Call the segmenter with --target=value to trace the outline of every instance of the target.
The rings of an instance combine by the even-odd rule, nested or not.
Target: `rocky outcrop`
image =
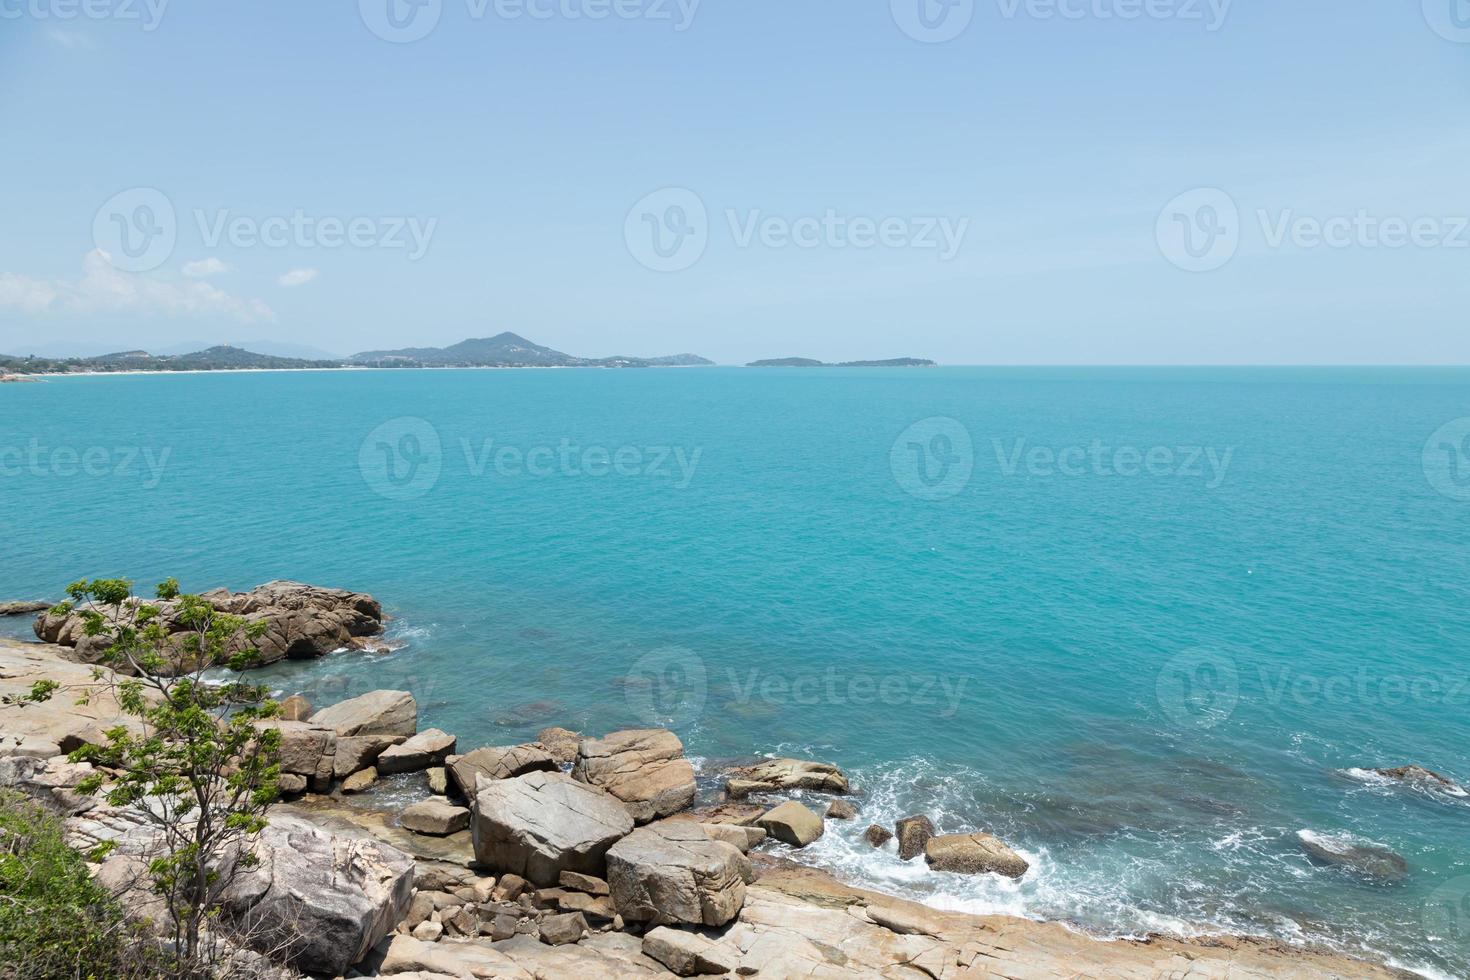
[[[1027,861],[997,838],[983,833],[935,836],[924,845],[925,860],[933,870],[972,874],[993,873],[1012,878],[1021,878],[1030,867]]]
[[[249,623],[265,623],[264,634],[253,638],[242,635],[230,642],[229,653],[253,648],[257,655],[256,667],[284,660],[317,658],[340,649],[366,649],[376,645],[370,640],[383,632],[383,617],[380,604],[369,595],[278,580],[240,594],[221,589],[201,594],[218,612],[241,616]],[[110,635],[86,636],[82,616],[64,605],[37,617],[35,632],[41,640],[74,649],[76,658],[87,663],[98,662],[111,642]],[[179,603],[171,601],[149,601],[160,610],[159,621],[170,634],[181,634],[187,628],[177,620]],[[116,614],[117,609],[100,611]]]
[[[908,861],[922,853],[926,844],[935,834],[935,829],[931,820],[926,815],[916,815],[898,820],[895,825],[895,832],[898,842],[898,852],[901,860]]]
[[[456,738],[438,729],[430,729],[386,749],[378,756],[375,765],[381,775],[388,775],[409,772],[418,772],[443,763],[456,747]]]
[[[1403,857],[1383,845],[1361,840],[1347,834],[1329,835],[1305,829],[1297,832],[1298,843],[1309,856],[1320,863],[1343,868],[1363,877],[1382,882],[1400,882],[1408,876],[1408,865]]]
[[[250,947],[263,952],[285,951],[284,959],[301,970],[340,976],[392,930],[407,912],[414,882],[414,862],[408,855],[376,841],[335,836],[297,818],[277,817],[259,837],[253,848],[259,862],[255,867],[239,870],[223,896],[223,911],[233,930]]]
[[[28,615],[44,612],[52,608],[52,604],[44,601],[9,601],[0,603],[0,617]]]
[[[570,765],[575,762],[581,739],[580,735],[565,728],[549,727],[541,730],[537,736],[537,744],[552,756],[558,765]]]
[[[1415,765],[1409,765],[1400,767],[1371,770],[1376,775],[1414,786],[1424,788],[1454,796],[1468,796],[1470,792],[1440,773]]]
[[[315,711],[310,722],[315,726],[333,729],[340,736],[413,736],[417,730],[417,708],[415,700],[410,693],[401,691],[378,690]]]
[[[660,924],[682,923],[699,926],[722,926],[738,915],[745,901],[746,883],[742,872],[743,856],[735,846],[711,839],[695,821],[665,821],[636,830],[616,843],[607,853],[607,877],[615,909],[627,921]]]
[[[759,817],[754,823],[773,838],[794,847],[804,847],[821,837],[824,832],[824,823],[821,817],[796,801],[787,801]]]
[[[533,772],[511,780],[480,780],[474,800],[471,826],[475,857],[483,865],[498,872],[512,872],[543,886],[555,886],[563,870],[604,877],[608,848],[633,829],[633,821],[624,807],[612,796],[560,773]]]
[[[683,744],[675,734],[662,728],[615,732],[601,739],[586,739],[581,742],[572,775],[575,779],[603,789],[624,803],[637,823],[643,824],[685,809],[692,803],[696,789],[694,770],[684,755]]]
[[[475,793],[478,777],[494,780],[515,778],[530,772],[558,772],[559,768],[555,760],[543,749],[535,744],[502,747],[484,747],[459,756],[451,756],[445,761],[451,783],[465,799],[472,799]]]
[[[802,789],[842,795],[850,793],[850,782],[840,769],[830,764],[790,759],[774,759],[732,771],[727,782],[727,791],[732,799],[741,799],[755,792],[773,792]]]

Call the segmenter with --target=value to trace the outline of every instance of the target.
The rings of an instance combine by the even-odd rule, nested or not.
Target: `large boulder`
[[[927,841],[924,848],[926,863],[935,870],[972,874],[993,873],[1012,878],[1021,878],[1029,868],[1028,862],[1000,840],[988,834],[974,833],[967,834],[936,836]]]
[[[471,826],[476,861],[498,873],[511,872],[546,888],[557,885],[561,871],[575,871],[598,877],[604,876],[607,850],[634,827],[627,810],[612,796],[561,774],[537,771],[511,779],[495,780],[480,778],[474,798]]]
[[[541,730],[537,736],[537,744],[553,757],[559,765],[570,765],[575,762],[581,738],[579,734],[561,727],[548,727]]]
[[[334,759],[334,774],[339,780],[373,766],[382,752],[388,748],[404,741],[406,737],[399,735],[363,735],[359,736],[338,737]]]
[[[317,710],[312,717],[311,725],[330,728],[343,737],[372,735],[413,736],[417,729],[417,707],[413,696],[406,691],[378,690]]]
[[[280,733],[280,766],[283,773],[299,775],[306,778],[316,792],[327,792],[334,774],[337,734],[330,728],[317,727],[313,722],[268,720],[255,723],[258,730],[274,729]]]
[[[429,799],[409,806],[400,814],[400,823],[404,828],[419,834],[433,836],[447,836],[464,830],[469,826],[470,810],[436,799]]]
[[[514,778],[533,771],[556,772],[560,770],[552,756],[535,744],[502,747],[483,747],[459,756],[449,756],[446,765],[451,782],[466,799],[474,797],[478,776],[493,780]]]
[[[377,758],[375,765],[381,775],[421,771],[441,764],[455,750],[456,738],[438,729],[430,729],[384,750]]]
[[[258,667],[283,660],[316,658],[344,648],[370,649],[383,628],[381,605],[369,595],[278,580],[241,594],[218,589],[200,595],[219,612],[240,616],[252,623],[265,623],[264,633],[257,637],[238,636],[232,640],[227,651],[256,650]],[[78,660],[96,663],[112,640],[109,636],[87,637],[80,613],[62,605],[39,616],[33,629],[41,640],[72,648]],[[179,603],[172,601],[148,601],[160,610],[158,621],[170,634],[183,634],[189,628],[178,619]],[[116,615],[118,610],[102,610]]]
[[[1343,868],[1365,878],[1382,882],[1400,882],[1408,876],[1408,864],[1404,858],[1387,847],[1346,834],[1330,835],[1303,829],[1296,834],[1301,847],[1311,858],[1320,863]]]
[[[623,802],[637,823],[643,824],[685,809],[692,803],[696,789],[693,767],[684,756],[684,746],[675,734],[665,729],[644,729],[615,732],[601,739],[586,739],[581,742],[572,774],[574,778],[605,790]]]
[[[718,927],[736,918],[744,904],[746,888],[743,868],[747,861],[735,846],[711,839],[697,822],[683,820],[662,822],[636,830],[615,844],[607,853],[607,877],[615,909],[626,921]]]
[[[762,829],[775,839],[797,848],[804,847],[821,837],[824,831],[823,818],[797,801],[787,801],[764,814],[754,822],[755,826]]]
[[[730,791],[731,797],[738,799],[755,792],[770,792],[803,789],[842,795],[850,792],[850,782],[837,766],[825,763],[783,758],[767,760],[755,765],[734,770],[729,775],[729,782],[736,784]]]
[[[252,847],[260,862],[255,867],[238,870],[222,896],[222,908],[232,930],[248,947],[281,956],[299,970],[339,977],[393,930],[409,909],[416,867],[411,857],[381,842],[334,835],[294,817],[275,817]]]

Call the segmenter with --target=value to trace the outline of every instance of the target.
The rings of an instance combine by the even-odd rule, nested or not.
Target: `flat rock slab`
[[[732,798],[740,798],[752,792],[803,789],[842,795],[850,793],[850,781],[837,766],[825,763],[782,758],[764,761],[756,765],[738,769],[730,773],[730,781],[737,783],[739,795],[732,791]]]
[[[692,766],[684,757],[684,746],[675,734],[665,729],[641,729],[616,732],[601,739],[586,739],[581,742],[572,774],[574,778],[606,790],[624,803],[637,823],[644,824],[685,809],[692,803],[696,789],[695,775]]]
[[[515,778],[530,772],[559,772],[559,767],[551,755],[538,745],[525,745],[479,748],[463,755],[448,757],[446,767],[452,782],[466,799],[474,798],[478,776],[493,780]]]
[[[456,738],[438,729],[430,729],[382,751],[376,762],[376,767],[382,775],[421,771],[441,764],[455,750]]]
[[[666,821],[637,830],[617,842],[606,854],[607,876],[615,909],[626,921],[711,926],[721,926],[737,916],[744,903],[746,858],[734,846],[710,839],[701,826],[691,821]]]
[[[497,780],[479,779],[471,825],[477,861],[494,871],[515,873],[543,887],[556,886],[562,871],[574,871],[597,877],[604,877],[607,850],[634,827],[626,808],[606,793],[559,773],[533,772],[513,779]]]
[[[1029,868],[1028,862],[999,839],[984,833],[936,836],[926,842],[924,850],[926,862],[933,870],[972,874],[993,873],[1012,878],[1021,878]]]
[[[317,710],[312,717],[313,725],[335,729],[338,736],[385,735],[410,737],[417,731],[417,706],[412,694],[401,691],[379,690]]]
[[[399,817],[402,826],[416,833],[442,837],[468,829],[471,811],[467,808],[455,806],[441,800],[424,800],[406,808]]]

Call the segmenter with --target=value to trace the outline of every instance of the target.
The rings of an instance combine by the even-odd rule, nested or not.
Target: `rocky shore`
[[[233,880],[223,902],[228,921],[252,925],[246,941],[275,958],[260,965],[261,976],[396,977],[411,980],[698,976],[956,978],[1016,977],[1405,977],[1411,974],[1321,951],[1244,938],[1097,941],[1059,924],[945,912],[844,884],[786,858],[828,831],[828,821],[855,821],[862,801],[838,766],[815,760],[771,759],[726,773],[723,803],[695,808],[696,776],[676,733],[656,728],[590,735],[549,727],[532,744],[464,747],[453,734],[419,727],[418,706],[409,692],[377,691],[316,708],[298,696],[286,699],[284,718],[261,723],[281,732],[282,802],[256,845],[261,862]],[[63,755],[120,720],[116,705],[91,676],[95,653],[58,612],[37,622],[37,633],[71,645],[0,643],[0,696],[20,694],[44,676],[90,698],[81,709],[68,696],[43,705],[0,704],[0,784],[21,790],[62,815],[75,846],[114,845],[93,871],[104,882],[129,881],[151,848],[151,826],[137,814],[75,791],[93,769]],[[369,596],[274,582],[246,594],[213,593],[217,608],[266,619],[275,660],[350,647],[381,632],[382,610]],[[919,813],[891,827],[869,826],[866,840],[941,871],[1022,877],[1027,862],[1004,842],[981,832],[938,836],[928,818]],[[374,784],[390,779],[412,787],[413,802],[388,808],[375,802]],[[821,813],[807,804],[819,795],[829,800]]]

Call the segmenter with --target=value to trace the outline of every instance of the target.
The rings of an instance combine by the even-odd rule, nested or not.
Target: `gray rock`
[[[562,888],[595,896],[609,896],[609,887],[606,881],[597,877],[573,871],[564,871],[559,875],[558,885]]]
[[[744,857],[735,846],[710,839],[694,821],[666,821],[636,830],[615,844],[607,853],[608,880],[615,909],[626,921],[661,924],[682,923],[707,926],[722,926],[739,914],[745,900]]]
[[[559,768],[554,759],[545,751],[536,745],[517,745],[501,747],[483,747],[462,755],[449,757],[445,763],[451,782],[466,799],[472,798],[476,790],[476,781],[479,776],[489,779],[511,779],[534,771],[557,772]]]
[[[350,795],[363,792],[375,783],[379,777],[376,768],[370,767],[353,774],[341,782],[340,787],[341,793]]]
[[[971,874],[993,873],[1012,878],[1021,878],[1029,868],[1028,862],[999,839],[984,833],[937,836],[926,842],[924,852],[927,864],[934,870]]]
[[[0,603],[0,617],[26,615],[44,612],[52,608],[52,603],[41,601],[12,601]]]
[[[580,734],[560,727],[547,727],[538,732],[537,743],[560,765],[569,765],[575,762],[581,738]]]
[[[305,721],[309,719],[312,712],[311,703],[304,697],[298,694],[294,694],[284,699],[280,704],[281,712],[280,716],[283,720],[292,721]]]
[[[251,948],[262,952],[283,950],[287,960],[299,970],[340,976],[394,929],[409,909],[414,879],[414,861],[407,855],[378,841],[335,836],[294,817],[275,817],[252,848],[260,861],[256,867],[239,871],[222,896],[222,909],[233,929]]]
[[[732,780],[763,787],[764,791],[806,789],[835,794],[844,795],[850,792],[850,782],[839,768],[831,764],[783,758],[764,761],[756,765],[735,770],[730,775]]]
[[[578,942],[588,934],[588,927],[582,914],[574,912],[549,916],[539,923],[539,933],[541,941],[551,946],[560,946]]]
[[[766,829],[756,826],[750,826],[716,823],[701,823],[705,833],[713,839],[725,842],[734,846],[744,854],[767,837]]]
[[[417,707],[413,696],[407,692],[381,690],[368,693],[318,710],[311,719],[315,726],[333,728],[339,736],[383,735],[411,737],[417,730]]]
[[[456,743],[455,737],[437,729],[430,729],[382,751],[374,764],[382,776],[408,772],[417,772],[442,763],[454,750]]]
[[[1415,765],[1372,770],[1375,774],[1412,785],[1426,788],[1454,796],[1462,796],[1470,795],[1465,789],[1440,773]]]
[[[699,935],[662,926],[648,930],[642,941],[642,953],[663,965],[676,975],[682,977],[733,974],[740,965],[733,951],[713,943]]]
[[[406,808],[400,815],[400,822],[403,827],[416,833],[432,836],[447,836],[466,829],[469,825],[470,811],[466,808],[455,806],[439,799],[431,799],[414,804]]]
[[[405,736],[375,735],[338,737],[333,764],[333,773],[336,778],[341,779],[374,765],[379,755],[388,748],[404,741]]]
[[[625,808],[608,794],[558,773],[533,772],[513,779],[497,780],[479,779],[471,824],[476,860],[492,870],[520,875],[541,886],[555,886],[562,871],[572,871],[602,877],[608,848],[632,829],[633,823]]]
[[[693,802],[696,786],[692,765],[684,757],[684,746],[675,734],[663,729],[643,729],[615,732],[601,739],[583,739],[572,773],[574,778],[605,790],[623,802],[637,823],[642,824],[686,809]]]

